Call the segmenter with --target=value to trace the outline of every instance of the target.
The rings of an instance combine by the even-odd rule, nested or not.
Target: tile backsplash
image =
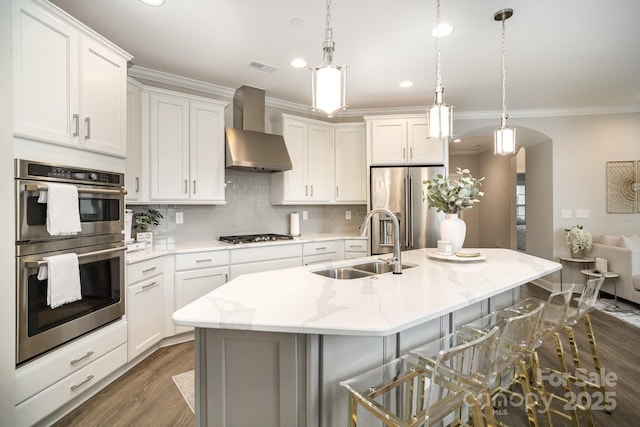
[[[157,209],[164,217],[158,226],[149,228],[154,232],[154,241],[166,241],[172,238],[177,241],[216,240],[222,235],[230,235],[264,233],[289,234],[289,214],[297,211],[300,215],[300,231],[302,235],[311,233],[356,232],[366,213],[366,205],[342,205],[338,206],[296,205],[279,206],[270,204],[270,174],[264,173],[230,170],[226,170],[226,205],[205,206],[201,205],[140,205],[128,206],[136,212],[144,211],[149,208]],[[176,224],[176,212],[183,213],[183,224]],[[302,211],[308,212],[308,220],[302,220]],[[345,211],[351,211],[351,220],[345,219]]]

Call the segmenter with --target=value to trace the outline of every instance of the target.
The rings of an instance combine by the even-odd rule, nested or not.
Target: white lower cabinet
[[[164,257],[159,257],[127,265],[127,278],[126,311],[128,323],[128,361],[132,360],[159,342],[163,337],[163,310],[158,308],[163,307],[164,279]]]
[[[175,258],[175,268],[174,311],[175,311],[221,286],[229,281],[229,253],[226,249],[222,251],[207,251],[181,254],[177,254]],[[191,327],[175,326],[174,330],[176,334],[194,330]]]
[[[368,256],[368,242],[366,238],[361,239],[344,239],[344,259],[352,259],[364,257]]]
[[[339,254],[339,248],[338,248],[340,241],[321,241],[319,242],[303,243],[303,265],[307,266],[308,265],[318,264],[332,262],[342,258]]]
[[[303,246],[300,242],[296,244],[270,245],[268,246],[248,248],[240,248],[232,250],[230,256],[230,277],[233,279],[243,274],[255,273],[285,268],[298,267],[302,265]]]
[[[29,426],[38,423],[85,394],[85,392],[95,391],[97,386],[103,387],[107,384],[100,383],[112,373],[127,363],[127,322],[121,320],[103,327],[56,350],[18,368],[15,376],[16,394],[15,420],[17,426]]]

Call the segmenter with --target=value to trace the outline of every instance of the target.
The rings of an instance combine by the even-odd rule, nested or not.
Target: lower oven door
[[[17,257],[17,364],[22,363],[97,328],[120,318],[124,315],[124,254],[125,248],[121,242],[109,244],[48,252]],[[46,263],[43,257],[62,254],[71,252],[78,255],[82,299],[51,309],[47,304],[47,279],[41,280],[37,279],[39,268]]]
[[[89,236],[101,234],[110,234],[121,233],[124,228],[124,190],[120,188],[99,186],[76,185],[78,192],[78,201],[81,230],[76,236]],[[17,181],[17,220],[16,241],[39,241],[52,239],[46,227],[47,209],[47,204],[38,202],[41,193],[47,191],[46,182],[21,179]]]

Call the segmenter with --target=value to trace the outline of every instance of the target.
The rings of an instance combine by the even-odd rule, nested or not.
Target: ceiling
[[[454,25],[455,32],[441,41],[442,78],[446,102],[455,106],[457,112],[497,112],[501,109],[500,50],[501,24],[493,20],[494,12],[507,7],[514,9],[514,15],[506,22],[507,102],[508,111],[640,105],[640,0],[441,0],[441,19]],[[321,63],[326,21],[326,0],[169,0],[161,7],[147,6],[136,0],[51,0],[56,4],[133,55],[135,66],[164,72],[234,89],[244,84],[265,89],[267,97],[307,106],[311,101],[309,70],[292,68],[288,63],[295,57],[303,57],[314,67]],[[433,102],[435,79],[435,39],[429,35],[435,23],[435,0],[332,0],[331,20],[336,47],[334,58],[337,64],[348,64],[347,101],[350,112],[358,111],[362,114],[396,111],[420,111]],[[267,72],[248,66],[253,61],[273,66],[278,70]],[[403,80],[414,81],[413,87],[402,89],[397,86]]]

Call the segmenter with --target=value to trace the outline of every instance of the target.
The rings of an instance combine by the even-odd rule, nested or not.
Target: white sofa
[[[607,270],[619,274],[617,280],[617,296],[636,303],[640,304],[640,236],[636,234],[630,236],[610,235],[594,236],[591,250],[588,256],[605,258],[607,261]],[[610,294],[614,293],[612,279],[607,279],[603,285],[602,290]]]

